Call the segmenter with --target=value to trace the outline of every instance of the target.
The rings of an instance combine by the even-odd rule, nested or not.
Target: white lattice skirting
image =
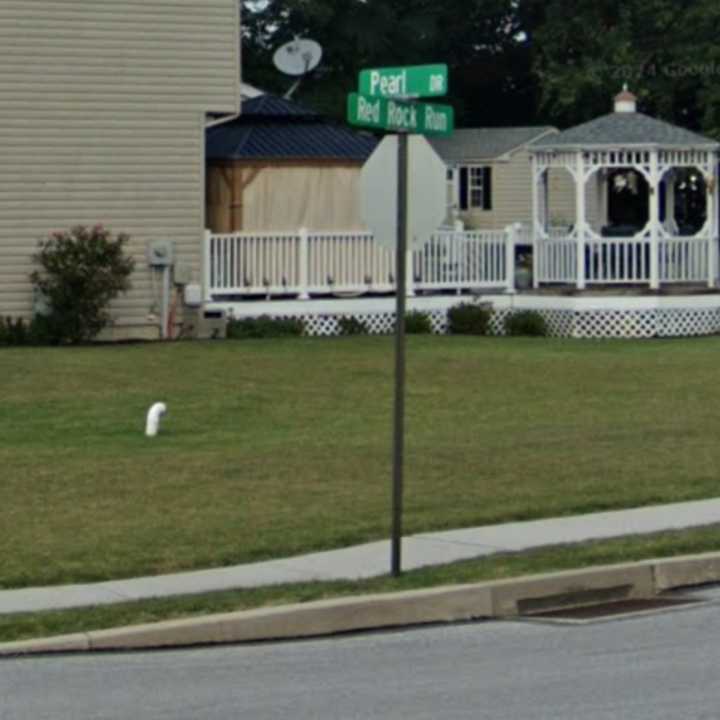
[[[720,295],[657,297],[640,297],[578,298],[498,295],[481,297],[477,300],[493,305],[493,313],[490,326],[490,334],[504,335],[504,321],[509,313],[521,310],[534,310],[543,316],[552,337],[588,339],[617,338],[658,338],[702,336],[720,333]],[[313,302],[312,306],[301,302],[238,304],[216,303],[209,309],[221,309],[229,315],[239,317],[266,315],[276,318],[301,318],[309,336],[335,336],[341,334],[341,318],[353,318],[363,323],[369,335],[392,334],[395,320],[394,299],[386,298],[380,300],[333,300]],[[449,308],[462,302],[473,302],[473,298],[445,296],[426,298],[408,298],[408,311],[415,310],[426,313],[430,318],[433,332],[440,335],[447,332],[447,312]]]

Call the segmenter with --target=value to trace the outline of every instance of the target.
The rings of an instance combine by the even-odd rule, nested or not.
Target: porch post
[[[577,255],[576,262],[576,287],[581,290],[586,288],[585,265],[585,233],[586,219],[585,172],[583,154],[581,150],[576,153],[576,170],[575,174],[576,186],[576,222],[577,242],[576,251]]]
[[[299,242],[298,263],[299,279],[298,277],[299,293],[299,300],[305,300],[310,299],[308,288],[309,268],[309,231],[305,228],[300,228],[298,232]]]
[[[211,250],[212,234],[210,230],[206,229],[204,234],[203,257],[203,276],[204,280],[203,285],[203,289],[205,302],[212,302],[211,283],[212,274],[211,269]]]
[[[516,292],[515,283],[515,253],[517,242],[517,237],[518,233],[517,228],[518,224],[511,224],[505,228],[505,260],[506,282],[506,293],[513,294]]]
[[[712,194],[713,200],[713,213],[710,224],[711,232],[710,242],[712,251],[713,265],[714,274],[713,283],[715,284],[720,277],[720,262],[719,253],[720,249],[718,245],[719,225],[718,213],[720,210],[720,167],[718,164],[718,157],[715,153],[711,153],[710,163],[711,169],[711,176],[713,180],[713,190]]]
[[[533,286],[535,289],[539,288],[540,282],[540,275],[539,271],[540,265],[540,244],[538,240],[539,226],[538,220],[539,206],[539,191],[538,164],[537,155],[533,154],[531,161],[532,202],[532,217],[531,222],[532,244],[533,280]]]
[[[660,179],[659,175],[658,150],[651,150],[650,157],[650,229],[651,233],[650,240],[650,289],[655,290],[659,289],[660,285],[659,231],[660,215],[659,191]]]
[[[412,246],[409,246],[406,250],[406,297],[414,297],[416,293],[414,287],[415,283],[414,264],[414,250]]]

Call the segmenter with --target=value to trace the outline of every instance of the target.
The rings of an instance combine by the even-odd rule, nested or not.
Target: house
[[[130,293],[114,302],[112,337],[158,337],[158,280],[146,259],[147,245],[158,240],[174,243],[176,273],[188,281],[201,281],[204,222],[204,135],[207,118],[238,114],[240,98],[239,43],[239,3],[235,0],[205,0],[201,3],[184,0],[35,0],[23,2],[0,0],[0,88],[0,155],[3,159],[0,177],[0,315],[29,317],[33,309],[33,295],[29,277],[37,244],[51,232],[80,224],[100,224],[131,236],[130,251],[137,260]]]
[[[359,182],[362,165],[376,147],[377,140],[371,135],[354,131],[343,125],[325,120],[321,115],[294,102],[267,93],[244,100],[242,114],[235,120],[207,129],[207,227],[215,233],[296,231],[302,227],[317,230],[352,230],[361,228]]]
[[[458,129],[450,136],[428,138],[436,151],[448,166],[448,203],[451,210],[449,220],[460,218],[468,229],[498,230],[518,221],[529,226],[532,219],[532,187],[529,181],[531,170],[530,148],[533,143],[557,133],[555,127],[537,127],[477,128]],[[559,225],[574,214],[573,181],[567,173],[555,172],[551,178],[554,202],[551,210]]]

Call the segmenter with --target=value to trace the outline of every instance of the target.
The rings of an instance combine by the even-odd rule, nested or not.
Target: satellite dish
[[[322,57],[322,48],[317,42],[305,39],[297,38],[278,48],[274,54],[273,61],[276,68],[282,73],[293,76],[303,76],[318,66]]]

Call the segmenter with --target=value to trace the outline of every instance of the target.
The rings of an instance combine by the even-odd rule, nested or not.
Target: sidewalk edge
[[[593,599],[651,597],[661,592],[680,587],[700,585],[720,581],[720,552],[672,558],[651,560],[558,572],[466,585],[440,587],[404,592],[351,597],[212,615],[25,641],[0,644],[0,657],[11,657],[23,655],[168,648],[227,643],[241,643],[329,636],[343,633],[451,622],[514,617],[531,608],[551,609],[591,603]]]

